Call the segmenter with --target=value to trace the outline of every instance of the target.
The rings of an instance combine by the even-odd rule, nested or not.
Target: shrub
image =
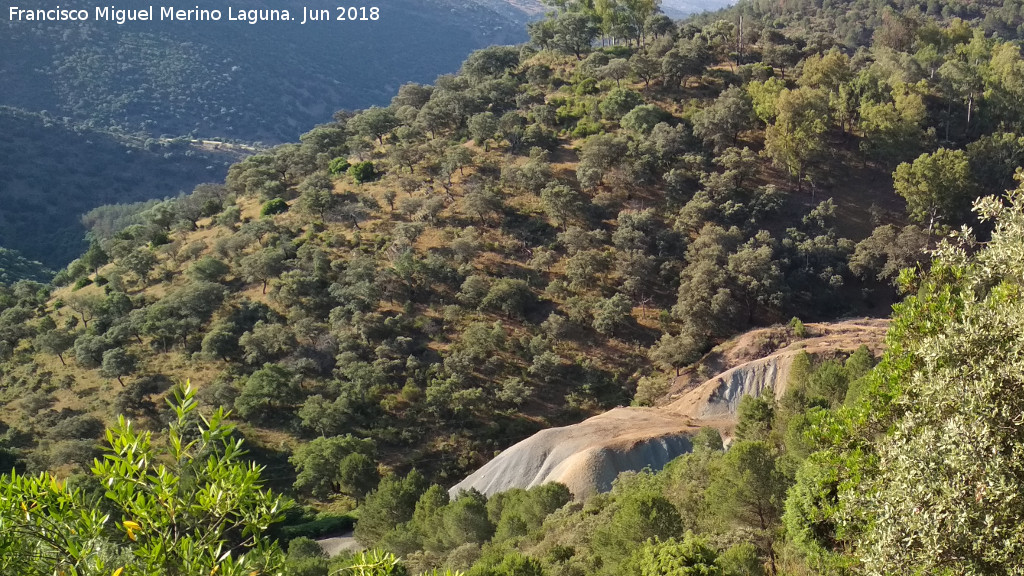
[[[59,422],[50,428],[49,435],[52,439],[61,440],[69,440],[92,439],[98,438],[103,432],[105,428],[103,422],[94,416],[88,415],[78,415]]]
[[[348,168],[347,172],[357,184],[374,181],[379,177],[379,175],[372,161],[364,161],[351,166]]]
[[[210,256],[205,256],[191,265],[188,271],[189,275],[198,280],[210,282],[220,282],[227,273],[230,272],[230,267],[222,261]]]
[[[298,538],[318,538],[351,530],[355,523],[354,517],[347,515],[324,515],[313,520],[297,524],[280,526],[275,532],[277,537],[284,540],[290,540]]]
[[[161,231],[154,234],[150,241],[149,246],[153,248],[165,245],[170,243],[170,237],[168,233],[164,231]]]
[[[793,317],[790,321],[788,325],[792,332],[795,337],[801,338],[805,338],[807,335],[807,331],[804,325],[801,320],[797,317]]]
[[[653,105],[640,105],[632,110],[622,118],[621,124],[624,128],[645,134],[649,134],[654,126],[669,119],[670,115],[665,111],[657,106]]]
[[[300,537],[291,541],[288,546],[288,553],[286,561],[286,573],[292,576],[327,576],[329,572],[328,560],[327,555],[323,549],[318,543],[307,537]]]
[[[576,95],[580,96],[597,93],[599,91],[597,79],[592,78],[585,78],[575,86],[574,91]]]
[[[668,393],[671,386],[672,381],[668,378],[656,376],[645,376],[639,380],[633,401],[633,405],[640,406],[654,406],[657,401]]]
[[[704,575],[721,574],[722,572],[717,562],[718,556],[714,548],[688,531],[681,542],[675,538],[670,538],[664,541],[649,541],[634,552],[632,559],[636,572],[643,576],[649,576],[665,574],[693,575],[700,574]]]
[[[279,197],[267,201],[262,207],[260,213],[261,216],[268,216],[281,213],[288,211],[289,207],[286,201]]]
[[[590,121],[586,119],[581,119],[571,133],[573,138],[585,138],[585,137],[601,133],[603,129],[602,125],[598,122],[594,121]]]
[[[351,164],[345,158],[339,157],[330,161],[328,169],[330,174],[333,176],[337,176],[346,173],[350,168]]]
[[[619,120],[635,108],[643,103],[643,98],[636,92],[628,89],[616,88],[611,91],[599,105],[599,109],[603,117],[607,119]]]

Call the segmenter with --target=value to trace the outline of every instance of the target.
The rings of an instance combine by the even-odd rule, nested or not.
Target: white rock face
[[[550,482],[564,483],[576,497],[583,498],[598,492],[609,490],[614,479],[623,471],[650,468],[657,471],[677,456],[690,450],[689,436],[696,430],[687,418],[648,408],[617,408],[575,425],[545,430],[511,447],[451,489],[450,494],[455,497],[461,490],[472,488],[489,495],[513,488],[529,488]]]
[[[798,351],[787,351],[774,354],[768,357],[746,363],[721,373],[685,394],[681,398],[666,406],[665,410],[701,420],[719,421],[735,419],[741,398],[748,395],[759,397],[765,394],[770,394],[779,399],[785,392],[791,364]]]
[[[490,462],[449,490],[453,498],[461,491],[473,488],[487,496],[514,488],[526,489],[550,482],[564,483],[577,498],[585,498],[595,493],[609,491],[616,477],[624,471],[659,470],[674,458],[691,451],[690,437],[704,424],[730,428],[743,395],[759,396],[766,393],[780,396],[784,387],[777,384],[786,381],[794,353],[778,354],[733,368],[708,381],[665,408],[617,408],[574,425],[544,430],[502,452]]]
[[[701,421],[723,424],[734,420],[740,399],[745,395],[782,394],[778,383],[786,381],[794,353],[775,355],[736,367],[717,376],[665,409],[623,407],[615,409],[575,425],[545,430],[511,447],[451,489],[449,494],[454,497],[462,490],[474,488],[487,496],[513,488],[529,488],[550,482],[564,483],[577,498],[585,498],[595,493],[609,491],[616,477],[623,471],[660,470],[674,458],[691,451],[690,437],[699,429]]]
[[[563,482],[578,499],[609,490],[615,478],[623,471],[659,470],[676,457],[691,450],[690,437],[704,426],[716,427],[727,441],[731,438],[740,399],[745,395],[760,396],[771,393],[778,400],[785,392],[793,358],[802,351],[829,354],[841,350],[852,351],[861,345],[868,345],[877,355],[888,323],[883,320],[852,320],[835,324],[809,324],[811,336],[760,358],[752,358],[749,352],[735,352],[757,336],[757,330],[736,339],[733,359],[739,363],[698,385],[688,386],[664,405],[657,408],[617,408],[574,425],[544,430],[504,451],[487,464],[450,489],[451,496],[472,488],[489,495],[514,488],[526,489],[550,482]]]

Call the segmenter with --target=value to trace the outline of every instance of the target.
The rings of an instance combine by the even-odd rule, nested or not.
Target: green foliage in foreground
[[[108,445],[102,459],[96,459],[92,469],[93,479],[106,490],[102,502],[92,501],[82,489],[76,489],[48,474],[33,476],[11,475],[0,478],[0,572],[5,574],[36,575],[183,574],[253,575],[278,573],[285,559],[276,542],[263,537],[269,526],[280,519],[291,502],[262,488],[261,468],[243,459],[242,441],[233,437],[233,426],[225,421],[227,414],[220,408],[207,418],[198,412],[194,389],[187,382],[169,403],[175,415],[162,441],[157,443],[149,432],[138,433],[123,416],[107,434]]]
[[[810,457],[801,467],[787,505],[785,521],[790,535],[815,568],[844,573],[885,574],[1019,574],[1024,561],[1024,509],[1019,496],[1024,487],[1024,467],[1019,456],[1024,447],[1020,416],[1024,411],[1024,361],[1019,344],[1024,338],[1024,307],[1021,297],[1024,268],[1019,255],[1024,247],[1024,190],[1008,192],[1008,204],[990,197],[977,202],[975,212],[995,224],[990,242],[981,244],[967,231],[941,245],[929,275],[920,277],[905,273],[901,280],[916,293],[897,307],[884,360],[868,380],[861,401],[818,429],[826,448]]]

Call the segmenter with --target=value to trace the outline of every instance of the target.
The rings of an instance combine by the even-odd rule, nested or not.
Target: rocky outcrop
[[[748,395],[758,397],[767,393],[779,397],[784,393],[792,361],[797,352],[772,354],[766,358],[748,362],[728,370],[711,379],[665,408],[669,411],[675,412],[701,420],[715,421],[734,418],[741,398]]]
[[[471,488],[489,495],[513,488],[528,488],[550,482],[564,483],[578,499],[609,490],[615,478],[623,471],[659,470],[673,459],[691,450],[689,437],[703,426],[716,427],[727,441],[731,437],[740,400],[744,395],[781,397],[785,392],[793,358],[802,351],[817,354],[833,354],[867,345],[877,354],[881,351],[887,320],[860,319],[832,324],[808,324],[809,337],[794,341],[778,340],[779,334],[787,334],[783,329],[765,329],[748,333],[729,342],[709,354],[701,363],[705,370],[710,366],[726,368],[715,376],[697,384],[682,383],[658,408],[622,407],[574,425],[544,430],[506,450],[450,490],[452,496]],[[693,376],[700,371],[695,367],[686,376],[690,382],[700,382]],[[777,342],[773,349],[765,352],[765,342]]]
[[[764,329],[750,332],[728,342],[711,353],[700,363],[705,366],[728,367],[716,375],[698,384],[686,384],[687,376],[690,382],[700,382],[691,375],[680,377],[684,385],[664,399],[660,407],[667,411],[707,425],[718,427],[726,437],[730,436],[740,399],[747,395],[758,397],[770,392],[777,400],[787,391],[790,369],[793,359],[802,352],[826,356],[855,350],[864,344],[877,355],[881,353],[888,319],[856,319],[832,324],[807,324],[808,337],[785,342],[773,351],[765,352],[762,342],[779,336],[778,329]]]
[[[624,470],[660,469],[671,460],[690,449],[689,437],[696,429],[687,418],[651,408],[624,408],[615,409],[575,425],[544,430],[504,451],[483,467],[452,488],[449,493],[454,497],[462,490],[472,488],[489,495],[513,488],[528,488],[550,482],[564,483],[576,497],[586,497],[596,492],[607,491],[616,477]]]

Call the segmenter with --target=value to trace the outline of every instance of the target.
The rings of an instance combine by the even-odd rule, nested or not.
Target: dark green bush
[[[355,519],[348,515],[325,515],[313,520],[296,524],[279,526],[276,530],[278,537],[284,540],[290,540],[301,537],[312,538],[318,538],[351,530],[355,524]]]
[[[282,213],[288,211],[289,207],[285,200],[281,198],[275,198],[268,201],[262,206],[260,213],[261,216],[267,216]]]
[[[595,93],[599,91],[597,79],[592,78],[586,78],[577,84],[574,90],[575,94],[581,96]]]
[[[365,161],[356,164],[349,167],[347,172],[357,184],[374,181],[379,177],[379,175],[372,161]]]
[[[573,138],[584,138],[592,135],[601,133],[603,129],[601,123],[582,119],[577,124],[571,133]]]
[[[346,173],[349,169],[351,165],[344,157],[338,157],[330,161],[328,169],[331,175],[336,176]]]

